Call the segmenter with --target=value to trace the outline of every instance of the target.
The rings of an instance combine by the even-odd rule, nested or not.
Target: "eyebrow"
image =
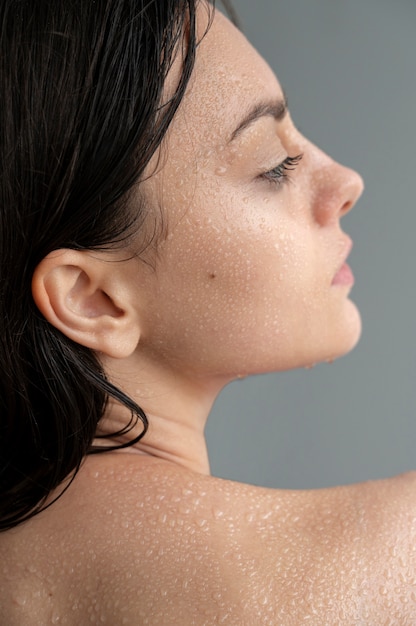
[[[286,95],[284,95],[283,99],[279,100],[263,102],[258,103],[253,106],[239,123],[237,127],[232,133],[228,143],[230,143],[248,127],[259,119],[265,116],[272,116],[277,121],[282,121],[288,112],[288,104]]]

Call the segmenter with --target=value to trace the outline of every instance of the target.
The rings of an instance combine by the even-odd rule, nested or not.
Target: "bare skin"
[[[283,370],[342,355],[354,346],[360,334],[360,316],[348,296],[352,285],[341,278],[349,272],[340,272],[351,245],[339,221],[352,208],[363,188],[358,174],[334,162],[299,133],[285,108],[283,91],[265,62],[227,20],[218,14],[200,46],[191,86],[169,132],[158,171],[145,183],[147,199],[164,210],[169,235],[161,242],[154,263],[143,264],[127,251],[96,252],[60,250],[41,261],[33,280],[33,297],[44,316],[71,339],[97,351],[110,378],[138,401],[149,417],[150,431],[132,450],[88,458],[68,491],[46,511],[16,529],[0,535],[0,623],[8,626],[114,624],[162,626],[283,626],[314,625],[413,626],[416,622],[416,477],[412,474],[385,481],[314,491],[278,491],[212,478],[203,433],[210,408],[221,388],[238,375]],[[99,427],[100,433],[114,433],[127,419],[120,407],[111,404]],[[303,153],[288,185],[275,169],[286,159]],[[247,111],[259,104],[274,103],[248,124]],[[201,32],[206,27],[201,10]]]
[[[277,491],[244,485],[194,473],[168,462],[120,453],[88,460],[72,488],[46,513],[0,538],[2,581],[0,589],[0,623],[8,626],[108,624],[167,626],[248,626],[261,625],[297,626],[304,623],[316,626],[340,624],[374,626],[390,625],[413,626],[416,622],[416,521],[416,476],[408,475],[390,480],[317,491]]]

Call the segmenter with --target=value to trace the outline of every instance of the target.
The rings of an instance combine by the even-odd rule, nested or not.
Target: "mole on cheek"
[[[209,273],[209,277],[210,279],[214,279],[216,278],[216,274],[214,273]]]

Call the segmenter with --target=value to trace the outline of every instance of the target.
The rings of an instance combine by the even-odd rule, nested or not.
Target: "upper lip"
[[[336,275],[345,263],[350,253],[353,246],[353,242],[347,235],[345,239],[344,250],[343,255],[341,261],[338,266],[336,270],[335,275]]]

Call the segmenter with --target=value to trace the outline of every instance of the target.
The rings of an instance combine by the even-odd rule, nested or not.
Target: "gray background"
[[[353,237],[355,245],[350,260],[357,280],[352,295],[363,316],[362,341],[352,353],[332,365],[321,365],[312,370],[262,376],[231,384],[220,396],[208,421],[207,434],[212,470],[215,475],[266,486],[288,488],[313,488],[390,476],[416,467],[416,331],[415,327],[416,215],[416,2],[412,0],[255,0],[234,0],[246,34],[272,66],[288,94],[292,116],[302,132],[338,160],[357,169],[365,178],[366,190],[357,207],[344,219],[344,229]]]

